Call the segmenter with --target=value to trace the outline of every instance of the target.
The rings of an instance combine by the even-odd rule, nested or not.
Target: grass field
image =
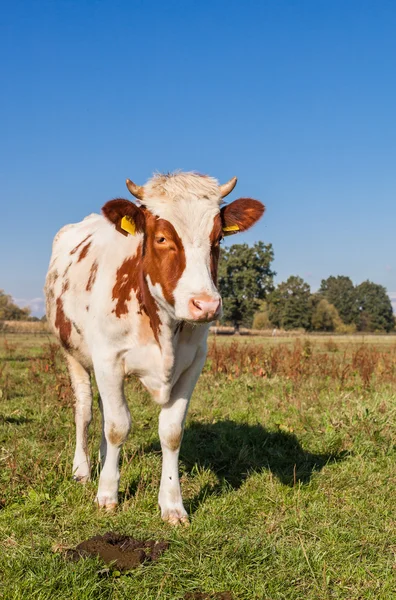
[[[396,597],[396,337],[330,337],[212,339],[209,359],[193,396],[181,453],[180,467],[184,499],[191,518],[191,527],[174,529],[161,521],[157,505],[161,461],[157,431],[157,408],[134,379],[127,380],[126,389],[133,420],[133,430],[122,452],[120,509],[113,515],[103,514],[93,505],[97,483],[97,467],[91,482],[82,487],[70,479],[74,445],[73,401],[62,356],[51,338],[18,334],[0,338],[0,598],[11,599],[104,599],[147,600],[184,598],[187,592],[231,592],[233,599],[363,599],[388,600]],[[65,558],[64,550],[93,535],[111,530],[138,538],[170,540],[170,547],[157,562],[142,566],[124,575],[107,568],[96,558],[72,562]],[[98,453],[100,423],[97,409],[91,428],[90,449],[92,458]]]

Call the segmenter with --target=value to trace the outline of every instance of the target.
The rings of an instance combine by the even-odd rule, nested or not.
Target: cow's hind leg
[[[121,365],[113,364],[99,365],[95,364],[95,375],[102,403],[103,429],[104,434],[101,445],[101,457],[103,461],[96,500],[99,506],[111,510],[115,508],[118,502],[119,472],[119,462],[120,450],[128,435],[131,424],[131,416],[124,395],[123,387],[124,373]]]
[[[87,482],[90,478],[90,462],[88,452],[88,430],[92,417],[92,392],[89,372],[72,356],[68,353],[66,357],[71,380],[76,400],[75,405],[76,445],[73,463],[73,475],[74,479],[81,482]]]

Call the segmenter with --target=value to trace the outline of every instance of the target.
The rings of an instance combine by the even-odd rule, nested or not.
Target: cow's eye
[[[163,236],[160,236],[156,237],[156,242],[160,244],[162,244],[166,242],[166,238]]]

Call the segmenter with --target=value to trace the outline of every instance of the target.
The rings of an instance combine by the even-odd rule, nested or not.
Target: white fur
[[[189,300],[194,297],[206,294],[217,300],[220,296],[212,280],[210,270],[210,235],[215,217],[219,211],[219,206],[222,202],[217,181],[212,178],[191,173],[179,173],[168,175],[158,175],[146,184],[143,202],[152,213],[171,222],[183,243],[186,260],[186,267],[174,292],[175,303],[174,318],[187,321],[190,317],[188,307]],[[153,296],[161,302],[161,296],[152,288]]]
[[[76,399],[76,451],[73,464],[73,475],[84,482],[90,477],[90,467],[86,439],[92,412],[92,396],[88,373],[93,368],[100,394],[103,419],[103,434],[101,446],[102,467],[97,497],[98,505],[112,509],[117,503],[119,479],[119,459],[120,449],[128,434],[131,424],[129,410],[124,396],[123,383],[125,374],[133,374],[140,378],[158,404],[162,407],[159,420],[159,433],[163,455],[163,467],[159,497],[162,517],[173,523],[186,521],[186,515],[181,496],[178,472],[178,458],[185,417],[191,395],[204,363],[209,324],[195,326],[185,323],[181,332],[177,327],[178,321],[189,319],[188,303],[191,298],[204,293],[220,299],[210,273],[210,248],[209,237],[221,200],[217,180],[192,174],[181,173],[169,176],[156,176],[145,186],[144,203],[152,213],[171,222],[183,242],[186,259],[186,267],[174,291],[175,308],[166,303],[160,286],[148,281],[149,289],[158,303],[161,325],[158,344],[153,335],[142,334],[143,318],[133,291],[128,302],[128,312],[118,317],[113,312],[115,305],[112,296],[117,270],[127,258],[134,256],[143,236],[122,236],[103,216],[91,215],[79,223],[66,226],[56,235],[45,287],[48,319],[56,334],[57,299],[61,298],[65,316],[72,323],[71,347],[66,353]],[[69,252],[88,235],[91,243],[87,256],[78,262],[80,249],[74,255]],[[93,261],[98,263],[96,280],[91,291],[85,290]],[[69,283],[69,289],[61,293],[66,279]]]

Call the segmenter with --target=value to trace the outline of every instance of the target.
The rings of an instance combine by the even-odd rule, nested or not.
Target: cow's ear
[[[124,199],[115,199],[107,202],[102,208],[102,213],[110,222],[114,224],[117,230],[124,235],[139,233],[143,233],[145,229],[145,218],[144,211],[133,203]]]
[[[222,224],[223,236],[231,235],[248,229],[256,223],[262,216],[265,210],[265,206],[260,201],[249,198],[240,198],[225,206],[220,210]]]

